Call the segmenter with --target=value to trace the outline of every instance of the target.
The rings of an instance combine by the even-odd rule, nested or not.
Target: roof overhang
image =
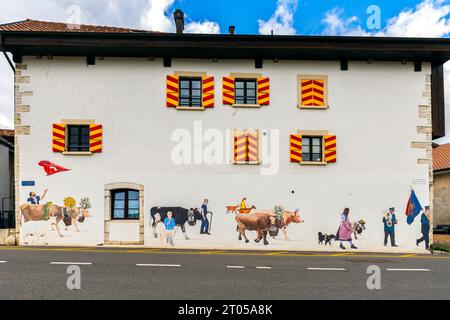
[[[448,168],[446,169],[434,170],[434,174],[435,176],[442,175],[450,174],[450,168]]]
[[[2,31],[4,49],[17,55],[35,55],[80,56],[95,55],[119,57],[150,57],[193,58],[242,59],[284,59],[307,60],[363,60],[386,61],[411,61],[436,62],[443,63],[450,60],[450,39],[365,37],[295,36],[235,35],[176,34],[168,33],[84,33],[24,32],[8,32]]]

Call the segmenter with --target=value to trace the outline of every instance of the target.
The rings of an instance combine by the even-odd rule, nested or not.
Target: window
[[[234,130],[234,164],[259,164],[259,130]]]
[[[323,76],[303,75],[299,75],[298,78],[298,84],[299,90],[298,97],[298,104],[299,108],[318,109],[324,109],[328,108],[328,76]]]
[[[323,138],[321,137],[310,137],[304,136],[302,139],[303,146],[302,147],[302,161],[317,162],[322,162],[323,160]]]
[[[67,148],[69,152],[90,152],[90,125],[68,125],[67,127],[68,141]]]
[[[114,190],[111,192],[112,196],[112,220],[139,220],[140,213],[139,196],[139,191],[127,189],[121,190]]]
[[[186,78],[180,78],[180,88],[179,107],[202,107],[202,78],[197,78],[189,77],[191,78],[184,77]]]
[[[238,104],[250,104],[255,105],[257,102],[257,94],[256,96],[257,86],[256,79],[236,79],[235,82],[235,103]]]

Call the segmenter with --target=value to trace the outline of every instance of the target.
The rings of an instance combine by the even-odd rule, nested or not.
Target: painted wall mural
[[[324,221],[315,219],[313,214],[297,209],[291,209],[281,205],[276,205],[271,209],[260,209],[245,197],[210,205],[210,201],[204,198],[199,206],[157,206],[150,209],[144,232],[146,246],[203,249],[298,250],[336,251],[341,250],[373,250],[380,251],[384,248],[389,251],[393,248],[424,249],[430,246],[431,212],[429,206],[423,209],[413,190],[406,206],[405,215],[400,215],[394,207],[363,216],[347,208],[340,213],[330,215],[331,219]],[[29,192],[26,204],[20,205],[21,217],[21,245],[70,245],[101,244],[102,238],[101,219],[97,225],[91,222],[94,217],[93,204],[102,200],[97,196],[94,203],[90,197],[80,197],[80,193],[66,194],[60,190],[54,193],[46,189],[38,193],[34,191]],[[135,232],[125,227],[131,224],[116,221],[115,231],[120,238],[120,232]],[[214,208],[223,208],[213,214]],[[414,235],[416,231],[419,236],[417,240]],[[97,206],[94,211],[103,210]],[[93,239],[101,239],[93,244]],[[225,205],[234,202],[238,205]],[[120,231],[124,225],[126,231]],[[410,227],[411,234],[407,233]],[[102,213],[99,218],[104,218]],[[135,228],[138,233],[140,228]]]
[[[77,206],[76,200],[71,197],[65,197],[63,205],[57,205],[50,201],[46,202],[45,204],[41,204],[45,198],[48,191],[47,188],[41,196],[37,196],[34,191],[30,192],[27,204],[20,205],[21,219],[21,231],[22,243],[26,245],[49,245],[48,237],[56,234],[59,239],[65,238],[69,234],[72,236],[81,233],[80,224],[82,224],[92,217],[90,210],[92,206],[89,198],[82,198]],[[60,228],[63,227],[64,231]]]

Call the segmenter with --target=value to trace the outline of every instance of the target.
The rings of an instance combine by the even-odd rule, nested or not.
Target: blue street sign
[[[31,187],[35,186],[35,181],[22,181],[22,186],[25,187]]]

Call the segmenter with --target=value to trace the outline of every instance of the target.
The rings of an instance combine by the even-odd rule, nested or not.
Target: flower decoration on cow
[[[76,205],[76,201],[75,199],[71,197],[68,197],[64,199],[64,206],[70,209],[73,209]]]
[[[85,197],[80,200],[80,207],[82,211],[82,213],[80,216],[78,221],[82,224],[85,220],[85,218],[90,216],[89,211],[92,207],[91,203],[89,198]]]
[[[63,221],[66,226],[66,228],[72,225],[72,219],[70,216],[71,211],[75,208],[76,204],[76,200],[74,198],[70,197],[66,197],[64,200],[64,206],[68,209],[64,214],[64,216]]]

